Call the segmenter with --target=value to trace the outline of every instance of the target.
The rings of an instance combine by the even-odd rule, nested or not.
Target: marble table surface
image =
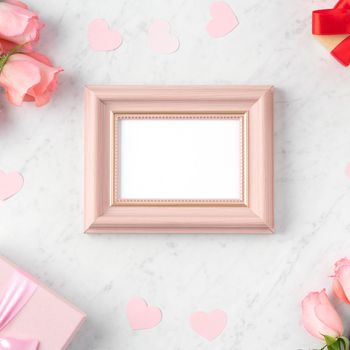
[[[40,109],[28,104],[20,108],[11,107],[1,96],[0,127],[0,168],[7,171],[18,170],[25,176],[25,187],[17,196],[0,204],[0,253],[28,270],[86,312],[89,319],[71,345],[70,350],[164,350],[275,349],[292,350],[318,348],[321,344],[303,331],[300,318],[300,301],[309,291],[329,287],[333,263],[339,258],[350,254],[350,180],[343,171],[350,160],[350,71],[338,64],[310,34],[310,16],[313,9],[334,6],[333,1],[228,0],[240,19],[240,26],[226,38],[212,39],[207,36],[205,26],[209,19],[210,0],[147,0],[62,1],[30,0],[30,4],[46,23],[38,49],[47,54],[66,70],[60,77],[60,86],[51,103]],[[272,235],[111,235],[89,236],[82,233],[83,161],[83,92],[85,84],[113,84],[270,84],[275,86],[276,198],[276,233]],[[134,296],[141,296],[162,309],[165,318],[158,327],[148,331],[132,332],[128,324],[125,311],[128,300]],[[189,326],[190,314],[198,309],[209,310],[220,307],[229,314],[229,322],[221,337],[210,343],[196,335]],[[115,52],[94,52],[88,47],[87,26],[94,18],[104,18],[123,33],[124,44]],[[146,39],[147,27],[156,19],[168,20],[181,42],[181,49],[173,55],[158,55],[148,49]],[[349,310],[341,306],[341,314],[348,314],[348,327],[350,323]]]

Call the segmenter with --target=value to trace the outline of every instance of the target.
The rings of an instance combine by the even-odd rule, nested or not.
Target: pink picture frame
[[[84,169],[84,232],[89,233],[272,233],[274,229],[274,161],[273,138],[273,87],[269,86],[87,86],[85,90]],[[236,198],[159,198],[120,198],[120,130],[119,123],[125,120],[156,120],[168,119],[197,121],[205,119],[222,120],[240,120],[240,195]]]

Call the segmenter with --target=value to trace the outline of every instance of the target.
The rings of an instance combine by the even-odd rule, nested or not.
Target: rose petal
[[[316,315],[319,319],[325,326],[330,329],[324,334],[336,337],[341,336],[343,332],[343,328],[342,321],[334,307],[329,300],[326,294],[325,289],[319,294],[319,299],[321,304],[316,306],[315,309]]]
[[[336,276],[333,280],[333,285],[332,290],[333,288],[333,293],[342,301],[346,303],[350,304],[350,302],[346,295],[342,286],[339,282]]]
[[[0,54],[5,54],[7,53],[14,48],[14,47],[18,45],[14,43],[3,39],[0,39]]]
[[[4,2],[0,2],[0,36],[6,39],[9,37],[21,35],[26,29],[31,18],[35,15],[26,9]]]
[[[340,268],[344,266],[350,266],[350,260],[346,258],[343,258],[341,259],[335,263],[335,273],[337,273],[339,269]]]
[[[339,283],[340,283],[345,294],[347,299],[350,300],[350,266],[346,265],[341,267],[340,267],[337,272],[337,278]]]
[[[21,44],[28,43],[26,47],[31,48],[31,43],[39,40],[40,31],[44,25],[39,19],[37,15],[26,8],[25,7],[16,5],[12,3],[0,1],[0,38],[10,41],[17,44]]]
[[[17,0],[7,0],[4,2],[21,7],[25,9],[28,9],[28,6],[22,2]]]
[[[40,72],[39,68],[30,62],[21,61],[17,61],[11,62],[12,56],[9,60],[10,64],[6,63],[0,76],[0,84],[5,88],[8,98],[13,104],[17,105],[21,105],[26,94],[32,87],[40,82]]]
[[[319,302],[318,298],[319,292],[312,292],[306,296],[302,302],[302,318],[305,329],[312,335],[320,339],[324,339],[322,334],[326,334],[330,330],[317,318],[315,311],[316,304],[317,306]]]
[[[49,58],[42,54],[38,52],[29,52],[28,51],[27,56],[29,56],[40,62],[45,64],[51,67],[53,67],[53,66]]]

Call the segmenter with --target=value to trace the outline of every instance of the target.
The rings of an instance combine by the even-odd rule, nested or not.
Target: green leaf
[[[336,340],[336,342],[331,345],[328,345],[328,350],[342,350],[341,345],[341,340]]]
[[[338,338],[343,345],[342,350],[350,350],[350,342],[348,338],[344,336]]]

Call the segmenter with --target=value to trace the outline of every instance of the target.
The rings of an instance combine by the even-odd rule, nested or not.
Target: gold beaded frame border
[[[126,112],[115,112],[111,114],[111,155],[110,159],[111,163],[110,169],[111,169],[110,179],[111,183],[111,206],[223,206],[244,207],[248,207],[248,112],[223,112],[218,112]],[[128,119],[240,119],[240,134],[241,164],[240,175],[241,179],[240,184],[240,198],[238,199],[142,199],[124,199],[118,198],[119,182],[119,121]]]

